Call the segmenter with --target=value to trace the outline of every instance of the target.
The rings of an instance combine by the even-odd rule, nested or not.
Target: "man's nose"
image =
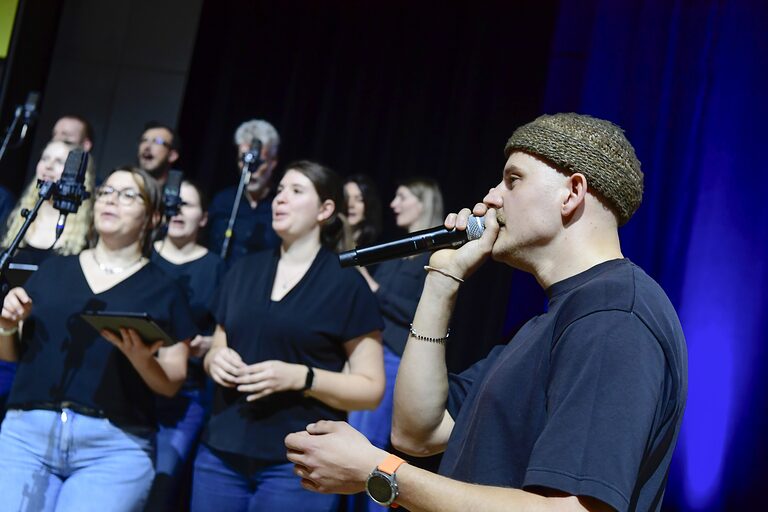
[[[490,188],[488,192],[484,198],[483,197],[483,202],[490,207],[498,207],[502,206],[501,194],[498,191],[498,186],[496,187]]]

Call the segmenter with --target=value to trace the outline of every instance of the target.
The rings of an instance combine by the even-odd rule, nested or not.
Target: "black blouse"
[[[179,286],[152,263],[106,291],[97,294],[92,291],[81,268],[78,256],[58,256],[47,259],[27,282],[24,288],[32,299],[32,312],[24,323],[18,370],[8,403],[9,408],[35,408],[35,404],[70,401],[99,412],[120,426],[145,426],[154,428],[154,394],[124,355],[78,315],[85,310],[144,311],[150,314],[161,327],[178,340],[191,338],[196,332],[187,300]]]
[[[214,315],[227,334],[227,345],[238,352],[246,364],[269,360],[278,360],[339,372],[347,360],[343,343],[383,327],[376,300],[361,275],[353,269],[342,269],[335,254],[325,249],[320,250],[306,273],[295,287],[278,302],[270,299],[279,257],[279,249],[248,255],[238,261],[227,274],[214,302]],[[245,400],[246,394],[217,385],[212,418],[203,439],[212,448],[270,462],[285,461],[284,438],[288,433],[304,429],[307,424],[322,419],[344,420],[347,414],[297,391],[277,393],[250,403]]]
[[[211,302],[216,291],[226,272],[226,264],[218,255],[208,252],[202,257],[195,260],[180,264],[172,263],[153,250],[150,260],[177,282],[186,293],[197,330],[197,334],[208,335],[212,334],[216,324],[211,311]],[[201,358],[190,356],[187,377],[184,386],[184,390],[195,389],[201,389],[205,387],[206,377],[203,367]]]

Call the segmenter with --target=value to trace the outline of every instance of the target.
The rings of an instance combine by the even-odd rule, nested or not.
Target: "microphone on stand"
[[[251,143],[249,151],[243,154],[242,159],[244,165],[243,169],[252,172],[252,169],[257,169],[263,162],[261,158],[262,147],[263,145],[260,139],[254,138]]]
[[[379,263],[386,260],[402,258],[425,252],[448,248],[457,248],[468,242],[480,238],[485,228],[483,217],[469,216],[467,230],[463,231],[453,229],[449,230],[443,226],[436,227],[412,233],[402,239],[343,252],[338,255],[341,267],[358,266],[364,266]]]
[[[53,206],[61,212],[56,225],[56,242],[64,231],[68,213],[76,213],[83,201],[92,195],[85,189],[85,176],[89,158],[88,153],[80,148],[76,148],[69,152],[64,167],[61,177],[53,189]]]
[[[32,91],[28,93],[25,104],[18,108],[22,108],[20,113],[23,124],[21,129],[18,143],[21,143],[25,138],[28,130],[35,122],[37,115],[37,105],[39,98],[39,92],[35,91]]]
[[[166,219],[169,220],[174,216],[178,214],[183,202],[180,197],[180,189],[183,178],[183,172],[179,170],[170,170],[165,184],[163,190],[163,213]]]
[[[246,186],[250,181],[252,171],[259,168],[262,164],[261,153],[263,145],[260,139],[254,137],[251,143],[248,151],[243,154],[242,159],[243,164],[240,181],[236,192],[226,230],[225,231],[220,254],[222,260],[227,258],[239,206]]]

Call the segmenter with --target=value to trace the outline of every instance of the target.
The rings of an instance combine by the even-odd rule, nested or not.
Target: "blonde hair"
[[[419,218],[411,228],[413,232],[425,229],[442,224],[444,220],[444,213],[443,198],[438,183],[433,179],[422,177],[416,177],[401,182],[400,185],[406,187],[423,204],[422,212]]]
[[[65,255],[79,254],[87,245],[87,241],[93,217],[93,198],[92,196],[80,205],[76,214],[70,214],[64,231],[55,250],[58,254]],[[8,247],[11,243],[23,224],[25,219],[21,215],[21,209],[32,210],[38,198],[37,179],[33,178],[27,186],[17,204],[10,214],[6,223],[5,233],[2,240],[2,247]],[[94,193],[95,179],[95,171],[92,159],[89,159],[86,171],[85,180],[86,189],[92,194]],[[51,141],[46,146],[56,143],[64,144],[70,150],[79,146],[60,141]],[[26,245],[22,239],[21,247]]]

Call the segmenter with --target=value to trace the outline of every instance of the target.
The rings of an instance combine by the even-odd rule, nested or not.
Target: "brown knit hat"
[[[562,170],[571,173],[580,172],[587,178],[588,186],[600,193],[613,208],[619,219],[619,225],[625,224],[641,204],[643,189],[643,174],[633,148],[620,127],[608,121],[573,113],[563,113],[552,115],[544,115],[517,129],[505,145],[505,154],[508,158],[513,151],[520,150],[538,156]]]

